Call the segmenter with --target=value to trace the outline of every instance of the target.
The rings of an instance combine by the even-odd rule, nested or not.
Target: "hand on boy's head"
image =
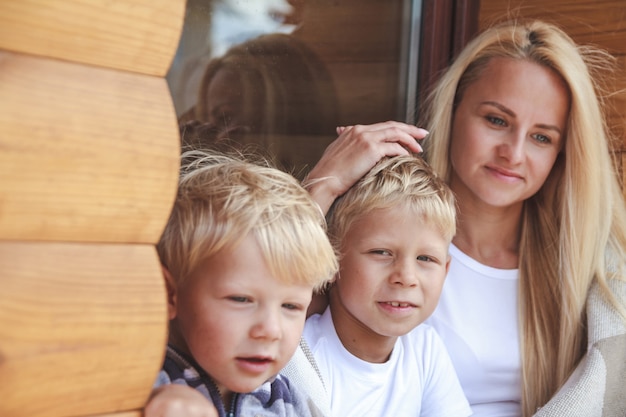
[[[173,384],[160,386],[153,391],[150,398],[143,412],[144,417],[217,417],[218,413],[214,405],[198,391],[188,386]]]
[[[307,180],[312,195],[325,213],[333,201],[345,192],[373,166],[383,157],[388,156],[405,155],[422,152],[422,148],[417,141],[422,139],[429,133],[425,130],[402,122],[389,121],[370,125],[360,125],[337,128],[338,138],[328,146],[321,158],[309,174]],[[317,180],[326,179],[332,179],[332,181],[318,182],[324,186],[320,187],[315,186]]]

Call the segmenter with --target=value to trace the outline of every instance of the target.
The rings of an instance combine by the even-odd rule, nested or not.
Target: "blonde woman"
[[[502,23],[487,30],[469,43],[441,79],[431,95],[425,122],[430,134],[424,145],[428,161],[449,184],[458,199],[458,228],[450,249],[452,261],[439,305],[428,322],[441,334],[475,416],[603,416],[626,415],[626,396],[622,395],[626,380],[626,283],[624,273],[626,238],[626,210],[609,151],[610,135],[605,125],[598,71],[610,56],[597,50],[577,45],[558,27],[539,21]],[[393,121],[367,126],[353,126],[339,129],[340,137],[331,145],[308,177],[309,190],[324,210],[381,156],[421,151],[416,139],[424,138],[424,130]]]

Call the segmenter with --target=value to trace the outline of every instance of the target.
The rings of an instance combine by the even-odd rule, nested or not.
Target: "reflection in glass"
[[[402,51],[407,45],[406,36],[411,14],[406,11],[416,1],[398,0],[383,2],[376,0],[314,0],[189,0],[185,25],[176,57],[167,78],[180,121],[189,140],[214,142],[229,139],[241,144],[256,144],[268,152],[287,170],[300,178],[318,160],[326,146],[336,137],[335,126],[405,119],[406,66],[400,60],[407,55]]]
[[[206,68],[200,84],[196,104],[179,118],[181,122],[196,120],[209,123],[215,130],[214,140],[231,139],[243,144],[256,143],[270,151],[284,167],[291,170],[303,164],[316,161],[306,161],[307,153],[301,152],[312,143],[317,147],[325,147],[332,138],[332,134],[338,122],[337,101],[332,78],[325,66],[313,51],[295,37],[285,34],[267,34],[252,39],[231,48],[223,56],[212,59]]]

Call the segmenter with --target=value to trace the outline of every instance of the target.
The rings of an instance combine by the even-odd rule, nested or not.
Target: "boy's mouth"
[[[396,301],[388,301],[386,302],[381,302],[384,304],[390,305],[390,306],[395,307],[406,308],[411,307],[415,307],[417,306],[411,303]]]
[[[263,356],[252,356],[248,357],[237,357],[237,361],[239,368],[249,375],[257,375],[263,374],[269,371],[273,367],[274,361],[271,357]]]
[[[273,361],[273,359],[269,357],[239,357],[238,360],[261,364],[264,363],[268,363]]]

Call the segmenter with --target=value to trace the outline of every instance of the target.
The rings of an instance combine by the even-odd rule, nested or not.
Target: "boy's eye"
[[[299,311],[303,310],[303,308],[302,306],[298,304],[285,303],[281,306],[286,309],[295,311]]]
[[[370,253],[378,255],[382,255],[389,256],[391,255],[391,252],[387,250],[383,249],[373,249],[375,250],[371,250]]]
[[[228,299],[232,301],[243,303],[248,302],[249,300],[249,298],[244,296],[229,296]]]
[[[435,262],[435,259],[429,256],[425,255],[420,255],[415,258],[419,261],[426,262]]]

